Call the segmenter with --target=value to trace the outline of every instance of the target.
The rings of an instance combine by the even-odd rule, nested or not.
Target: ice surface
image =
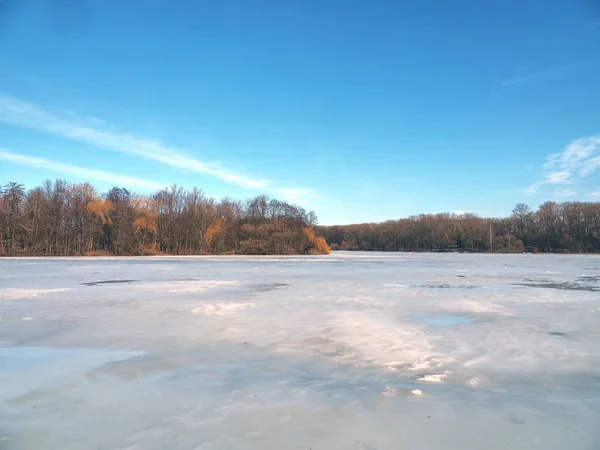
[[[600,258],[596,256],[338,253],[325,257],[193,257],[0,259],[0,449],[268,449],[524,449],[600,449]]]
[[[435,326],[455,326],[469,323],[473,321],[474,319],[470,317],[462,316],[436,316],[434,317],[425,317],[421,319],[427,323],[427,324]]]

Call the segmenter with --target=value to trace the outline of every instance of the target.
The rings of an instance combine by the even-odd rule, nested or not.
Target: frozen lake
[[[335,253],[325,257],[197,257],[0,259],[0,450],[76,449],[122,450],[202,449],[407,450],[600,449],[600,256]]]

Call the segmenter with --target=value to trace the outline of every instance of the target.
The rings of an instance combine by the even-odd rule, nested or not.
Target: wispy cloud
[[[220,179],[228,183],[249,189],[262,188],[268,184],[268,180],[248,177],[231,171],[216,163],[205,162],[188,155],[190,152],[170,146],[159,140],[129,133],[116,132],[112,130],[107,130],[107,123],[100,119],[93,117],[82,117],[70,111],[63,114],[50,112],[38,105],[15,98],[6,96],[0,96],[0,122],[25,127],[42,131],[66,138],[88,143],[96,147],[140,157],[181,169],[188,170]]]
[[[533,74],[532,76],[509,79],[505,80],[500,83],[500,86],[505,87],[513,86],[527,81],[535,77]]]
[[[308,206],[310,206],[311,202],[319,197],[312,189],[306,188],[279,188],[279,193],[284,200]]]
[[[109,172],[81,167],[44,158],[27,156],[9,151],[0,147],[0,160],[30,167],[52,171],[76,177],[85,180],[93,180],[133,188],[140,188],[144,189],[155,190],[165,187],[159,183],[134,177],[120,175]]]
[[[535,194],[541,188],[545,186],[551,186],[557,188],[555,191],[555,196],[562,197],[570,197],[577,194],[578,185],[587,177],[600,169],[600,135],[595,135],[578,139],[572,142],[565,147],[562,152],[549,155],[542,167],[542,178],[528,187],[526,191],[530,194]]]
[[[526,74],[518,77],[506,79],[500,83],[500,88],[507,88],[515,86],[524,83],[532,82],[543,79],[563,74],[571,68],[572,64],[564,64],[541,70],[537,71]]]
[[[572,187],[564,187],[566,188],[556,189],[554,192],[554,197],[558,199],[565,199],[576,196],[579,193],[578,190]]]

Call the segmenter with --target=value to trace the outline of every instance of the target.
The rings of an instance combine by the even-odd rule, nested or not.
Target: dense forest
[[[218,254],[317,254],[328,253],[329,249],[324,239],[315,235],[313,228],[317,223],[317,215],[289,203],[261,196],[242,202],[227,198],[217,201],[197,189],[188,190],[174,186],[149,195],[136,195],[123,188],[116,187],[102,195],[89,183],[74,184],[61,180],[49,181],[27,191],[22,184],[11,182],[2,185],[0,192],[0,255],[99,255]]]
[[[515,207],[510,217],[500,219],[484,218],[471,214],[448,214],[422,215],[379,223],[373,223],[339,226],[325,226],[317,227],[317,233],[325,238],[333,250],[412,251],[486,251],[511,252],[521,251],[544,252],[600,252],[600,203],[572,202],[561,203],[545,202],[535,212],[522,202]]]

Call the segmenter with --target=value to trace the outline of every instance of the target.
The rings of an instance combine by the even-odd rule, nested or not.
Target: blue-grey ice
[[[473,321],[474,319],[470,317],[462,316],[447,315],[443,316],[423,317],[422,320],[428,324],[434,326],[455,326],[460,325],[467,324]]]
[[[328,256],[276,257],[233,257],[57,258],[0,259],[0,446],[1,450],[76,449],[130,450],[187,449],[330,449],[592,450],[600,447],[600,257],[577,255],[498,255],[335,252]]]

